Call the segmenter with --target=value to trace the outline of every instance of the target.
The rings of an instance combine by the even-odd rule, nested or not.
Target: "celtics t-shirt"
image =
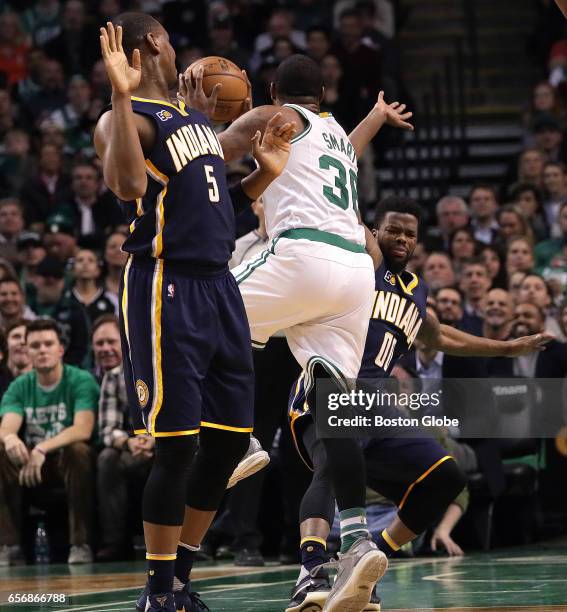
[[[40,386],[37,380],[37,375],[35,371],[21,375],[10,384],[3,397],[0,406],[0,417],[8,413],[14,413],[22,415],[25,419],[24,428],[26,443],[30,446],[34,446],[43,440],[53,437],[73,424],[75,413],[82,410],[97,411],[99,396],[99,386],[93,376],[88,372],[71,365],[64,365],[62,378],[56,386],[47,389]]]

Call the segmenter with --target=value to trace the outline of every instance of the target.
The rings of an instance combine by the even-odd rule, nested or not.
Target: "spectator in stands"
[[[115,311],[118,307],[118,299],[119,285],[123,268],[127,260],[127,254],[121,250],[122,245],[127,236],[123,233],[117,231],[112,233],[107,237],[104,252],[104,261],[106,268],[106,273],[104,281],[105,286],[109,299],[115,300]]]
[[[329,52],[331,42],[331,38],[329,30],[316,24],[306,31],[306,54],[319,64]]]
[[[449,241],[449,254],[451,257],[455,271],[458,275],[460,272],[464,263],[465,262],[476,256],[478,248],[473,232],[467,226],[454,231],[451,235]]]
[[[116,199],[109,191],[99,195],[100,179],[98,171],[91,163],[80,163],[73,168],[71,176],[71,199],[66,203],[65,208],[70,210],[73,225],[79,229],[79,236],[94,235],[100,236],[114,226],[124,222],[124,218]]]
[[[7,359],[7,366],[13,379],[32,370],[32,366],[31,360],[26,342],[26,336],[27,326],[30,321],[26,320],[19,320],[6,327],[7,350],[8,354]]]
[[[344,94],[342,83],[343,70],[336,56],[328,53],[321,61],[321,71],[325,88],[323,100],[321,104],[321,110],[324,112],[331,112],[341,125],[352,125],[355,120],[356,112],[356,102],[347,98]]]
[[[74,259],[73,270],[74,281],[72,293],[77,302],[83,306],[88,315],[90,327],[101,316],[107,314],[116,314],[115,305],[116,301],[109,297],[101,281],[102,263],[95,252],[89,249],[80,249],[77,253]]]
[[[92,329],[92,340],[95,368],[95,376],[100,382],[105,373],[113,369],[122,364],[121,342],[116,315],[112,314],[104,314],[94,321]]]
[[[16,278],[7,278],[0,280],[0,324],[6,329],[14,323],[22,319],[34,320],[35,316],[33,312],[25,302],[25,295],[20,284]]]
[[[17,95],[17,99],[24,105],[24,110],[30,110],[29,105],[31,100],[41,89],[42,74],[44,65],[46,60],[46,56],[44,51],[40,46],[29,50],[26,58],[27,66],[27,77],[19,81],[14,87]]]
[[[522,211],[529,221],[534,233],[535,239],[540,240],[546,238],[548,234],[547,226],[543,209],[543,195],[541,190],[537,187],[528,183],[519,183],[512,185],[508,192],[508,199]]]
[[[84,130],[91,104],[91,89],[87,80],[82,75],[74,75],[70,80],[67,89],[67,103],[61,108],[54,111],[49,118],[52,122],[61,128],[65,133],[68,147],[74,151],[78,151],[86,147],[92,142],[92,138],[89,132]]]
[[[48,255],[57,259],[64,264],[68,264],[72,258],[76,255],[78,248],[73,221],[65,214],[57,213],[47,217],[44,239],[44,243]]]
[[[513,204],[508,204],[498,210],[497,215],[497,220],[499,227],[499,240],[502,244],[506,244],[508,240],[514,237],[526,237],[533,241],[533,231],[527,219],[519,209]]]
[[[34,232],[28,232],[26,231],[21,233],[17,241],[18,261],[20,268],[20,273],[19,277],[22,287],[34,282],[37,265],[45,258],[46,251],[42,241],[40,235]]]
[[[254,44],[254,48],[257,54],[260,54],[273,46],[276,39],[281,37],[289,39],[296,48],[305,49],[305,32],[293,29],[294,17],[293,12],[286,8],[275,8],[270,17],[268,23],[268,30],[257,36]]]
[[[428,255],[424,243],[418,242],[411,256],[407,266],[407,269],[422,277],[423,271]]]
[[[506,278],[504,262],[500,251],[496,248],[490,245],[485,245],[480,248],[479,255],[483,262],[488,272],[492,287],[506,288]]]
[[[460,326],[464,314],[463,307],[463,297],[459,290],[453,287],[440,288],[436,295],[436,302],[435,309],[441,323],[456,327]]]
[[[464,296],[464,314],[462,324],[463,329],[475,335],[481,335],[482,325],[482,303],[487,293],[491,286],[491,280],[487,269],[481,258],[474,258],[464,263],[460,280],[460,288]]]
[[[16,278],[17,276],[14,266],[7,260],[3,258],[0,258],[0,280],[7,278]]]
[[[520,286],[523,279],[527,273],[523,271],[518,270],[509,275],[508,276],[508,283],[507,287],[510,294],[515,305],[518,301],[518,295]]]
[[[48,215],[52,212],[58,202],[64,199],[68,183],[63,171],[62,155],[60,150],[57,146],[50,144],[45,144],[40,147],[38,168],[37,173],[29,178],[22,192],[22,199],[25,206],[27,222],[32,223],[43,223]]]
[[[61,328],[60,335],[65,348],[64,361],[69,364],[81,365],[88,353],[89,331],[87,314],[84,309],[77,301],[73,299],[70,291],[65,289],[65,268],[63,263],[58,259],[48,256],[36,267],[36,283],[37,293],[35,303],[31,305],[35,313],[43,317],[48,316],[56,320]]]
[[[429,231],[426,241],[426,246],[428,250],[432,251],[436,250],[449,251],[449,244],[451,235],[457,230],[468,226],[470,219],[469,209],[465,201],[461,198],[457,196],[448,195],[441,198],[436,205],[436,210],[437,226]]]
[[[50,57],[62,59],[66,75],[82,74],[87,77],[94,64],[100,57],[99,48],[91,42],[96,39],[97,33],[87,23],[85,6],[83,0],[66,0],[63,10],[62,21],[62,32],[45,45],[46,52]]]
[[[474,236],[477,241],[488,244],[493,243],[498,231],[498,224],[496,220],[496,213],[498,206],[495,189],[491,186],[482,184],[483,185],[476,185],[471,191],[469,197],[469,203],[472,217],[471,224],[474,232]]]
[[[58,35],[61,30],[61,14],[59,0],[39,0],[25,10],[21,16],[22,25],[25,31],[30,37],[34,45],[43,45]]]
[[[27,73],[26,57],[29,47],[29,42],[28,38],[22,30],[19,18],[17,14],[13,12],[5,12],[0,15],[0,72],[6,74],[7,84],[10,86],[25,78]]]
[[[451,259],[446,253],[434,252],[428,256],[424,266],[423,275],[424,279],[430,290],[434,291],[443,287],[453,286],[455,283],[455,273]]]
[[[526,273],[531,272],[534,266],[534,262],[533,243],[528,239],[524,237],[513,238],[508,242],[506,252],[506,271],[509,278],[512,273],[519,271]]]
[[[97,98],[105,101],[110,99],[111,91],[109,79],[104,65],[104,61],[101,59],[94,64],[90,77],[90,82],[93,98]]]
[[[249,55],[244,49],[240,48],[235,38],[233,25],[229,16],[223,16],[213,17],[209,32],[209,47],[205,53],[206,56],[213,55],[224,57],[233,62],[242,69],[248,69]]]
[[[552,162],[545,165],[543,173],[543,181],[546,194],[546,198],[544,204],[544,211],[546,218],[547,224],[550,229],[550,237],[553,238],[561,237],[561,230],[558,223],[559,209],[562,203],[567,201],[567,167],[562,163]]]
[[[24,219],[23,208],[19,200],[15,198],[6,198],[0,201],[0,256],[5,258],[14,263],[17,261],[17,251],[16,247],[18,238],[24,227]]]
[[[66,102],[65,81],[65,74],[61,62],[53,58],[49,58],[44,60],[41,65],[40,82],[40,89],[33,94],[26,102],[26,109],[27,113],[36,123],[44,119],[55,110],[64,106]]]
[[[525,123],[526,127],[532,125],[535,118],[542,114],[548,114],[554,116],[560,123],[564,118],[564,112],[560,98],[555,87],[547,81],[541,81],[535,85],[532,91],[532,95],[530,109],[525,118]]]
[[[71,548],[68,559],[69,564],[92,562],[92,553],[88,543],[91,517],[93,476],[92,453],[89,441],[93,432],[99,393],[98,385],[90,373],[62,363],[64,349],[57,324],[53,320],[43,319],[29,323],[26,338],[33,369],[12,382],[2,399],[0,406],[0,441],[4,444],[0,453],[0,522],[3,526],[0,531],[1,561],[5,566],[11,561],[20,543],[19,517],[12,515],[10,504],[14,499],[8,499],[8,490],[16,497],[19,492],[18,479],[22,486],[33,489],[42,483],[45,488],[62,481],[66,489],[69,514]]]
[[[563,133],[559,121],[554,117],[550,115],[542,115],[534,119],[533,128],[533,134],[535,146],[545,155],[546,161],[562,162],[566,163],[566,154]]]
[[[558,317],[559,324],[564,338],[567,338],[567,301],[564,301],[561,305],[559,310]]]
[[[482,336],[490,339],[503,341],[508,339],[510,335],[513,322],[514,303],[511,294],[506,290],[499,288],[493,288],[488,291],[482,303],[483,322],[482,329]]]
[[[518,161],[517,182],[526,183],[539,187],[542,187],[542,177],[543,169],[546,159],[542,151],[536,148],[528,148],[521,153]]]
[[[360,114],[353,118],[356,124],[374,103],[378,92],[381,88],[382,80],[382,57],[378,51],[366,44],[363,38],[363,27],[360,12],[351,8],[343,11],[340,16],[338,30],[338,40],[331,46],[331,53],[337,57],[343,69],[344,90],[349,93],[352,100],[360,101]],[[354,127],[347,124],[348,128]]]
[[[558,223],[561,233],[561,237],[557,238],[553,238],[536,244],[535,251],[535,270],[547,280],[553,280],[558,284],[561,292],[567,291],[567,200],[560,205]]]
[[[97,460],[97,485],[102,542],[102,547],[97,554],[97,560],[104,561],[116,560],[123,557],[127,546],[128,528],[131,523],[128,513],[129,506],[128,493],[135,482],[141,491],[151,467],[154,450],[154,438],[148,434],[132,436],[130,432],[133,428],[129,414],[129,407],[124,379],[117,318],[106,315],[95,323],[93,334],[93,345],[98,353],[98,362],[106,371],[102,379],[98,418],[99,431],[103,446]]]
[[[542,277],[534,273],[528,273],[521,281],[518,293],[518,303],[532,303],[539,307],[545,315],[545,326],[548,331],[556,336],[561,336],[561,331],[556,318],[553,316],[554,312],[553,303],[553,295],[548,285]]]
[[[28,176],[33,170],[35,162],[31,152],[31,143],[30,134],[21,128],[11,128],[6,134],[4,138],[4,150],[0,155],[0,195],[11,196],[21,193],[22,188],[25,183]]]

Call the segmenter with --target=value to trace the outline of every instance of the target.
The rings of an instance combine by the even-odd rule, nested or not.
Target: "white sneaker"
[[[87,543],[82,545],[75,545],[71,546],[70,552],[68,558],[68,564],[84,564],[93,562],[93,554],[91,548]]]
[[[226,488],[229,489],[236,485],[240,481],[254,474],[267,466],[270,460],[268,453],[262,449],[261,445],[257,439],[252,436],[250,438],[250,444],[247,452],[235,469],[229,480]]]

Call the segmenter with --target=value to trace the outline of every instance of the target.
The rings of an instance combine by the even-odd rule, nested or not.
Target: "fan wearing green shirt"
[[[68,500],[71,547],[68,564],[92,562],[92,552],[88,544],[88,533],[91,522],[92,496],[94,481],[92,447],[88,444],[93,432],[100,388],[92,375],[84,370],[63,363],[64,348],[57,323],[53,319],[41,318],[27,324],[26,341],[33,370],[16,378],[10,385],[2,398],[0,408],[0,565],[8,565],[21,557],[18,504],[22,488],[47,488],[63,484]]]

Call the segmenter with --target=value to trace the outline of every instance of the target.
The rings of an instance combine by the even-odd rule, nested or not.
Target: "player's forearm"
[[[556,0],[556,3],[557,5],[560,9],[565,17],[567,18],[567,0]]]
[[[65,429],[55,436],[39,443],[37,446],[46,454],[67,446],[75,442],[88,441],[92,434],[93,426],[74,424]]]
[[[244,193],[253,201],[258,199],[266,189],[279,175],[271,173],[261,168],[257,168],[240,182]]]
[[[510,347],[509,343],[505,341],[494,340],[482,337],[478,337],[447,325],[441,325],[441,332],[438,343],[437,348],[447,354],[458,356],[478,356],[485,357],[506,356]]]
[[[368,145],[376,135],[377,133],[386,122],[386,118],[385,114],[380,112],[373,108],[368,114],[354,129],[349,135],[349,139],[355,150],[357,157],[360,157]]]
[[[130,96],[114,93],[112,97],[112,122],[109,140],[106,147],[103,159],[103,170],[105,182],[118,197],[127,201],[142,197],[145,193],[147,186],[147,180],[145,158],[138,133]]]

